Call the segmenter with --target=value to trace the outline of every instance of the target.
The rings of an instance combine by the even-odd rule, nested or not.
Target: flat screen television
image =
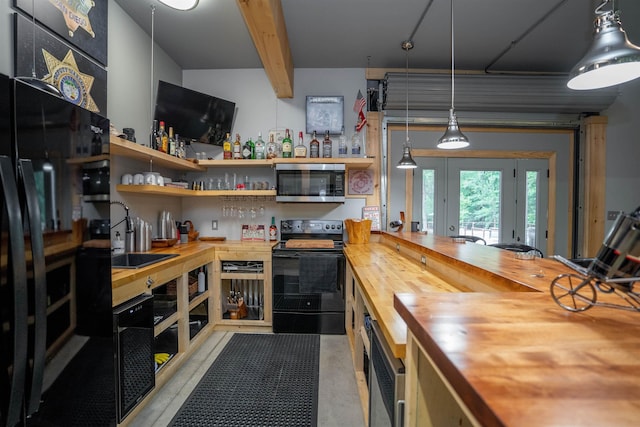
[[[158,84],[154,117],[159,122],[164,120],[166,129],[173,127],[175,134],[179,134],[180,139],[184,140],[217,145],[223,145],[226,133],[231,133],[235,111],[235,103],[227,100],[188,89],[160,80]]]

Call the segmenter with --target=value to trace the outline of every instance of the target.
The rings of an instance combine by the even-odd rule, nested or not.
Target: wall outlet
[[[425,265],[426,265],[426,256],[422,255],[421,258],[421,263]]]
[[[212,220],[212,230],[218,230],[218,220]]]

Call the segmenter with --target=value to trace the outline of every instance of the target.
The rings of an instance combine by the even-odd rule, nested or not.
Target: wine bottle
[[[330,138],[329,131],[327,130],[324,137],[322,149],[323,154],[323,158],[331,158],[332,156],[332,141]]]
[[[283,147],[282,152],[283,150],[283,155],[282,153],[283,158],[291,158],[292,156],[292,142],[289,129],[286,129],[285,134],[285,136],[282,142]]]
[[[157,150],[158,148],[158,143],[160,139],[159,137],[158,128],[158,120],[153,120],[152,130],[150,136],[150,148]]]
[[[318,140],[317,141],[316,131],[313,131],[311,143],[310,141],[310,158],[319,158],[319,150],[320,144]]]
[[[307,156],[307,150],[303,142],[303,133],[301,130],[299,133],[299,139],[298,143],[294,148],[294,152],[295,158],[306,158]]]

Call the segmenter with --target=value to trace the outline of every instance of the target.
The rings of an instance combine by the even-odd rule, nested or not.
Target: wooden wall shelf
[[[258,196],[275,197],[277,191],[273,190],[198,190],[184,189],[172,187],[148,185],[127,185],[117,184],[116,191],[123,193],[131,193],[149,195],[156,195],[180,197],[217,197],[232,196],[236,197]]]
[[[152,160],[156,166],[162,166],[177,170],[200,172],[206,171],[206,168],[195,163],[193,161],[181,159],[158,151],[142,145],[134,143],[124,139],[114,136],[110,136],[110,153],[113,155],[118,155],[139,160],[146,161]]]

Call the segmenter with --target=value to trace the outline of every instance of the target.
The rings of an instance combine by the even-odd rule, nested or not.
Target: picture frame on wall
[[[34,70],[37,78],[47,82],[59,89],[65,99],[74,104],[103,116],[107,116],[107,71],[98,64],[36,24],[34,34],[34,25],[31,21],[18,13],[14,13],[14,76],[31,76]],[[34,38],[35,40],[35,65],[34,62]]]
[[[306,134],[312,134],[315,130],[318,135],[323,135],[327,130],[332,135],[339,135],[344,125],[344,96],[306,96]]]
[[[108,0],[13,0],[14,7],[21,11],[30,19],[34,18],[39,23],[47,28],[61,39],[105,67],[107,66],[108,14]]]

